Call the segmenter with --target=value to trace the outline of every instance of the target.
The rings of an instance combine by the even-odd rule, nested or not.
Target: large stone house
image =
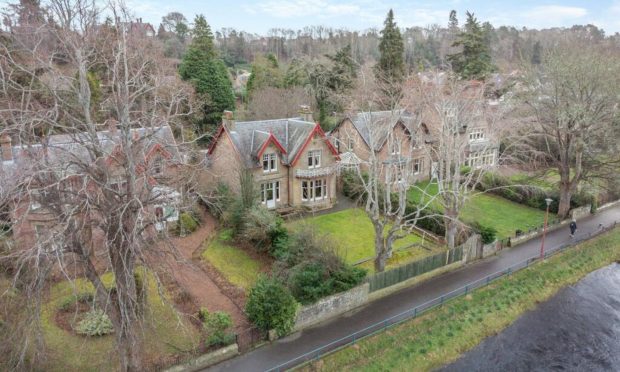
[[[301,117],[269,120],[237,122],[233,119],[233,113],[229,111],[225,112],[223,121],[207,153],[207,178],[228,184],[235,192],[240,192],[240,174],[244,171],[250,171],[259,194],[260,202],[270,209],[284,209],[306,207],[314,210],[330,208],[336,201],[336,182],[338,153],[318,123],[313,122],[309,108],[304,108],[301,113]]]
[[[43,139],[41,143],[27,144],[14,142],[12,137],[7,134],[0,135],[0,150],[2,159],[0,166],[0,202],[4,201],[5,205],[0,205],[5,221],[12,225],[13,240],[21,247],[31,247],[45,240],[51,241],[55,222],[54,212],[47,210],[46,205],[63,205],[64,198],[78,198],[83,201],[96,199],[105,190],[112,190],[122,199],[127,186],[123,168],[119,164],[123,162],[119,133],[114,122],[109,122],[109,129],[96,132],[100,146],[95,147],[104,151],[101,158],[94,157],[93,150],[89,145],[90,135],[85,133],[51,135]],[[143,200],[149,200],[151,208],[145,211],[147,215],[141,216],[143,223],[151,223],[155,229],[162,229],[167,223],[178,219],[179,192],[172,186],[177,178],[180,155],[171,129],[167,124],[159,127],[130,129],[130,135],[134,144],[132,148],[140,162],[137,166],[135,193]],[[104,165],[107,180],[105,184],[100,184],[102,178],[92,179],[85,168],[88,163]],[[101,232],[91,231],[94,241]],[[88,220],[96,221],[99,216],[89,215]],[[49,178],[41,174],[45,171],[52,173]],[[40,182],[47,179],[51,180],[49,184]]]
[[[395,164],[407,167],[406,176],[409,184],[430,178],[430,156],[429,147],[432,142],[432,137],[425,124],[420,123],[416,116],[404,110],[397,110],[393,111],[386,111],[364,112],[348,116],[341,120],[329,134],[343,160],[342,167],[360,165],[364,170],[372,158],[381,165],[382,177],[386,177],[386,182],[396,182],[401,180],[395,179],[389,180],[390,176],[397,177],[395,172],[387,172],[387,168]]]

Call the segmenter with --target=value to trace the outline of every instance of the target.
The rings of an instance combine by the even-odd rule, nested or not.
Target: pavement
[[[505,269],[540,253],[541,238],[537,237],[511,248],[502,250],[496,255],[483,260],[468,264],[457,270],[440,275],[411,287],[406,288],[338,317],[274,342],[250,352],[211,367],[208,371],[264,371],[276,367],[293,359],[398,314],[490,275]],[[607,226],[620,221],[620,205],[616,205],[578,221],[578,229],[574,238],[570,238],[568,225],[547,233],[545,243],[545,251],[555,250],[574,239],[579,240],[600,229],[600,224]]]

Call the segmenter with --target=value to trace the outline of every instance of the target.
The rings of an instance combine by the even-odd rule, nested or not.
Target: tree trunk
[[[379,223],[374,223],[375,237],[375,260],[374,262],[375,272],[384,272],[387,259],[386,248],[385,240],[383,236],[383,226]]]
[[[446,216],[444,220],[446,231],[446,241],[449,249],[455,248],[456,244],[456,236],[458,228],[457,217],[456,219],[457,214],[451,211],[446,210],[445,215]]]
[[[563,219],[567,217],[570,210],[570,203],[572,195],[571,189],[569,183],[560,182],[560,197],[557,216],[561,219]]]

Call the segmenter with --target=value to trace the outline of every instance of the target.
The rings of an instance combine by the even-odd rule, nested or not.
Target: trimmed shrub
[[[81,293],[75,294],[65,297],[58,305],[58,309],[61,311],[68,311],[74,304],[78,303],[92,303],[94,299],[93,293],[87,292],[83,292]]]
[[[96,309],[87,313],[84,319],[79,322],[76,328],[76,333],[92,337],[97,336],[101,336],[109,334],[114,331],[112,322],[104,311],[100,309]]]
[[[179,235],[190,233],[194,232],[198,227],[198,222],[191,214],[187,212],[180,213],[178,224],[177,224],[179,231],[178,230]]]
[[[471,226],[474,231],[481,235],[481,239],[483,244],[488,244],[494,242],[496,239],[497,230],[491,226],[487,226],[483,225],[478,222],[474,222]]]
[[[277,334],[281,337],[289,333],[293,329],[297,307],[297,303],[288,289],[277,280],[273,278],[261,277],[250,291],[245,309],[251,322],[261,329],[267,331],[272,329],[276,330]]]
[[[206,347],[220,345],[225,346],[233,343],[235,339],[235,335],[230,331],[233,325],[233,323],[230,315],[225,312],[218,311],[218,312],[211,313],[205,308],[201,308],[199,312],[199,318],[202,320],[203,328],[206,331],[208,336],[206,342]]]

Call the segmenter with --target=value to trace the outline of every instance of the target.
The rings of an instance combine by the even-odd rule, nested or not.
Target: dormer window
[[[269,153],[271,154],[264,154],[262,159],[263,161],[263,171],[264,173],[277,172],[277,154],[273,153]]]
[[[321,166],[321,150],[310,150],[312,151],[308,151],[308,168],[317,168]]]
[[[158,157],[153,160],[152,170],[153,168],[153,174],[156,175],[160,175],[162,174],[164,169],[163,160],[161,157]]]

